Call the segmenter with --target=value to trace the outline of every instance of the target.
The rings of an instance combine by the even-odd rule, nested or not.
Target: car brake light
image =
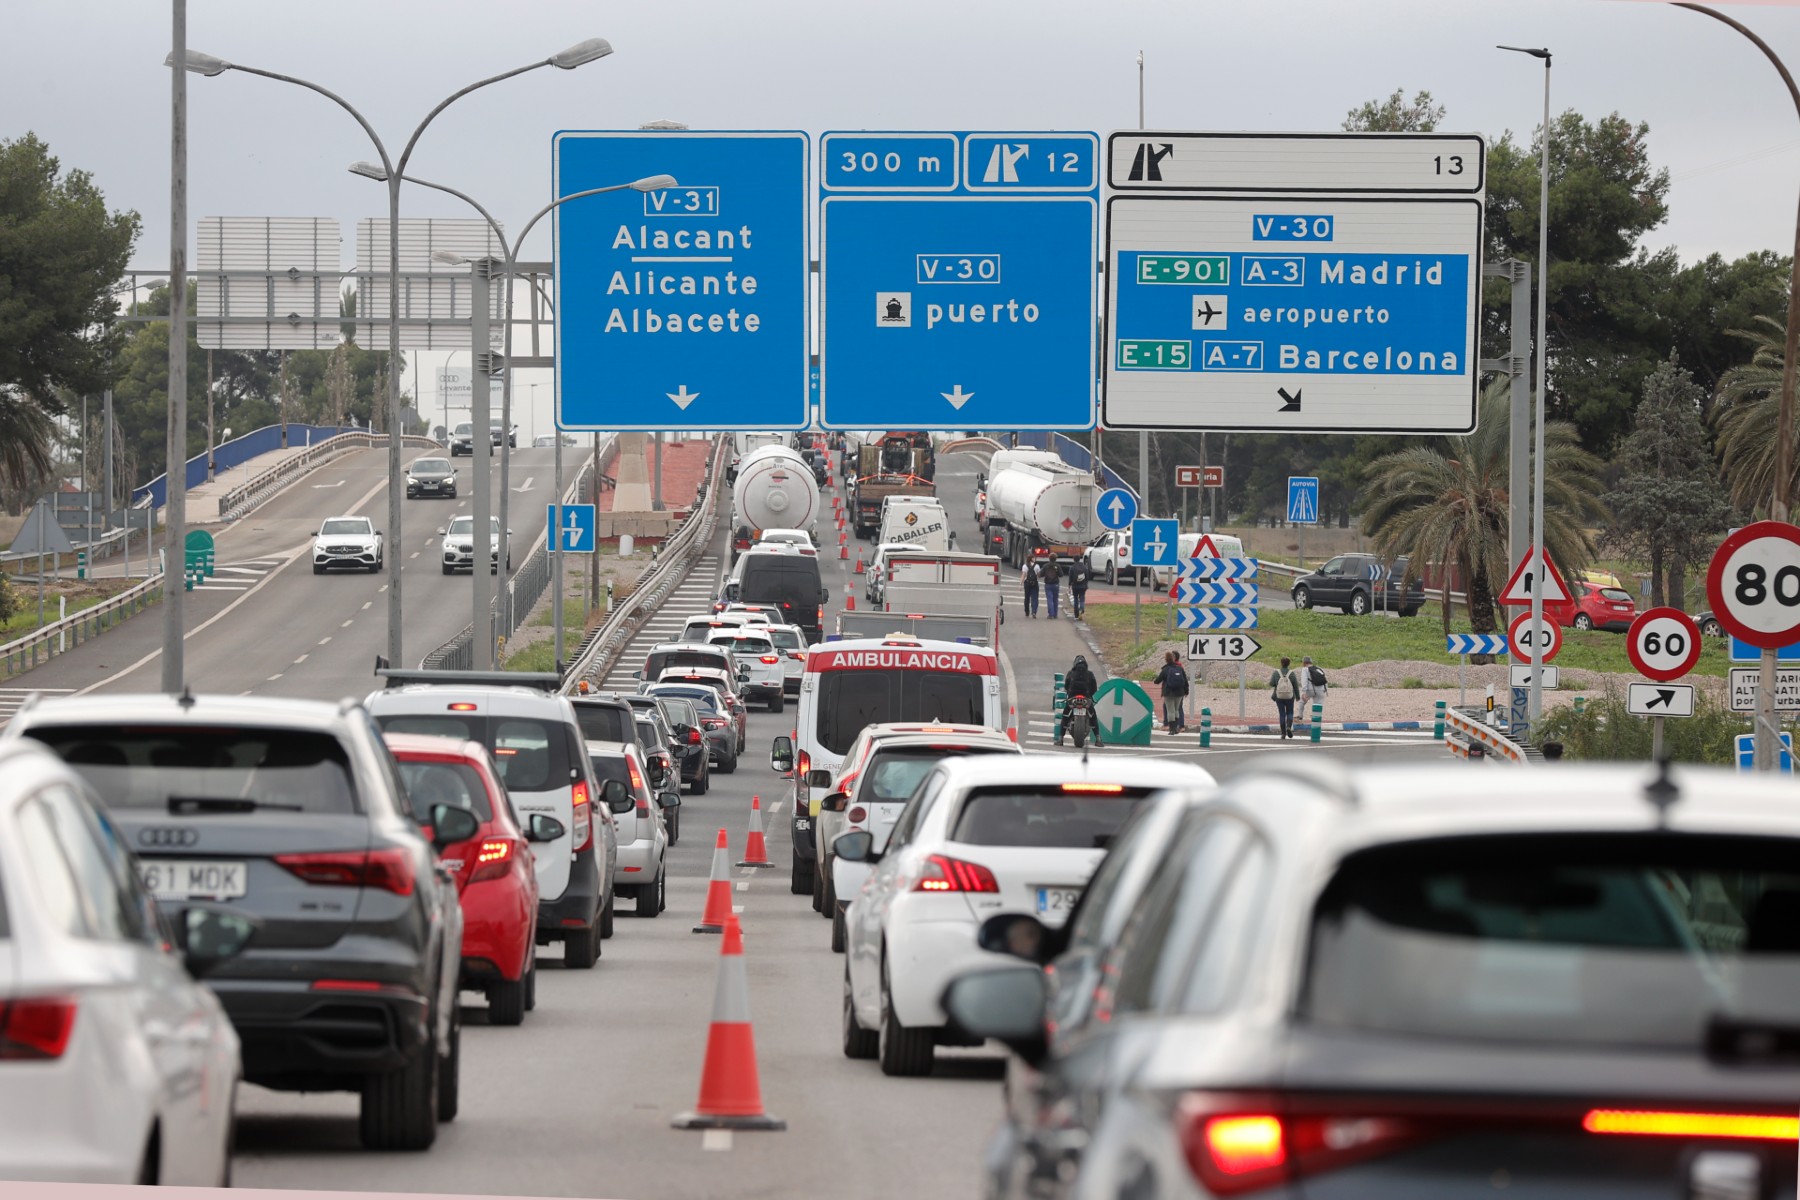
[[[702,735],[698,729],[690,729],[687,739],[688,744],[699,744],[702,740]]]
[[[448,705],[449,711],[458,711],[462,712],[475,711],[477,707],[476,704],[468,702],[456,702]]]
[[[999,893],[997,879],[987,867],[942,855],[929,855],[925,861],[920,877],[913,887],[912,891],[937,892]]]
[[[315,979],[310,985],[311,990],[373,992],[382,990],[383,985],[379,980],[331,979]]]
[[[811,758],[809,752],[802,750],[798,756],[796,766],[799,778],[803,781],[811,768]]]
[[[574,829],[573,834],[573,850],[578,853],[592,845],[593,827],[590,798],[586,782],[578,779],[571,787],[572,808]]]
[[[635,761],[627,756],[626,760],[630,784],[634,789],[641,790],[644,786],[643,779]]]
[[[470,883],[503,877],[510,869],[514,845],[512,839],[494,839],[481,842],[475,861],[475,867],[469,878]]]
[[[1068,793],[1111,794],[1121,794],[1124,790],[1124,786],[1117,784],[1074,782],[1061,784],[1061,790]]]
[[[780,657],[772,654],[760,656],[759,661],[765,664],[780,664]]]
[[[849,809],[846,815],[846,820],[853,825],[860,825],[867,819],[867,811],[865,807],[859,805]]]
[[[395,848],[383,850],[287,854],[273,856],[276,863],[307,883],[330,886],[354,886],[376,888],[404,896],[412,894],[415,882],[412,860],[405,850]]]
[[[45,1060],[61,1058],[70,1039],[77,1009],[76,1001],[65,998],[30,998],[0,1001],[0,1061]]]
[[[1283,1165],[1287,1158],[1282,1125],[1279,1118],[1269,1115],[1235,1115],[1207,1117],[1201,1129],[1204,1147],[1211,1164],[1218,1171],[1232,1177],[1271,1171]]]
[[[1800,1138],[1800,1117],[1790,1115],[1620,1110],[1596,1109],[1585,1114],[1581,1125],[1587,1132],[1599,1134],[1694,1137],[1786,1141],[1792,1142]]]

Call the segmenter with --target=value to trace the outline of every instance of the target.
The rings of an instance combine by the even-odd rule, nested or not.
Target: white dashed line
[[[343,622],[340,628],[348,628],[352,624],[354,619],[348,619]]]
[[[367,601],[362,605],[362,609],[366,610],[372,607],[372,601]]]
[[[282,678],[282,673],[278,673],[268,677],[268,681],[273,682]]]
[[[305,662],[309,656],[308,654],[303,654],[294,660],[294,665],[299,665]]]
[[[320,640],[318,644],[322,646],[327,644],[333,639],[329,636],[328,636]]]

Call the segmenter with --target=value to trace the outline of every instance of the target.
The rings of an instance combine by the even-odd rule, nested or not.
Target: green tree
[[[1700,416],[1705,392],[1671,354],[1646,381],[1631,433],[1624,440],[1617,460],[1622,476],[1609,497],[1613,516],[1604,543],[1635,562],[1648,562],[1652,577],[1652,604],[1685,608],[1685,576],[1688,565],[1704,561],[1729,522],[1730,511]]]
[[[1346,132],[1433,132],[1448,111],[1445,106],[1436,102],[1430,92],[1421,90],[1409,101],[1405,96],[1404,89],[1397,88],[1386,100],[1370,100],[1348,112],[1341,126]]]
[[[1478,429],[1472,434],[1409,447],[1372,462],[1360,504],[1363,530],[1386,558],[1409,555],[1408,577],[1418,576],[1427,565],[1456,569],[1464,582],[1468,618],[1475,633],[1497,630],[1495,593],[1508,574],[1509,492],[1509,380],[1491,380],[1481,397]],[[1588,529],[1606,517],[1598,460],[1579,446],[1575,429],[1566,422],[1545,422],[1545,544],[1550,557],[1566,572],[1586,567],[1595,550]],[[1445,632],[1450,627],[1450,604],[1442,606]]]
[[[49,417],[63,413],[59,387],[79,393],[97,391],[106,383],[108,359],[120,339],[112,322],[118,307],[110,291],[125,269],[138,231],[138,216],[131,212],[108,212],[104,198],[85,171],[64,171],[41,140],[29,133],[19,139],[0,142],[0,485],[18,485],[51,469],[48,444]]]
[[[1719,459],[1733,505],[1746,512],[1766,512],[1774,493],[1779,404],[1784,360],[1784,324],[1772,317],[1758,316],[1751,329],[1730,331],[1754,347],[1751,361],[1726,371],[1720,382],[1712,415],[1718,434]],[[1791,507],[1800,488],[1800,451],[1795,453],[1785,491],[1786,501]],[[1792,443],[1800,450],[1800,436]]]

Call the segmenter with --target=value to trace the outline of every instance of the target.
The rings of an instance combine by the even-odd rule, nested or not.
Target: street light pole
[[[1782,380],[1778,401],[1775,468],[1770,506],[1770,520],[1788,522],[1792,481],[1797,360],[1800,356],[1800,215],[1797,216],[1785,329]],[[1754,766],[1758,772],[1773,772],[1780,754],[1775,705],[1779,651],[1766,648],[1761,654],[1754,737]],[[1701,13],[1731,27],[1754,44],[1775,67],[1800,113],[1800,88],[1780,57],[1760,36],[1738,21],[1701,4],[1681,2],[1674,6]]]
[[[171,72],[171,174],[168,383],[167,467],[165,477],[167,506],[166,535],[168,566],[163,585],[164,639],[162,662],[162,689],[178,695],[184,687],[184,586],[171,583],[171,573],[185,562],[177,562],[185,543],[185,507],[187,360],[187,271],[185,258],[187,234],[186,72],[178,69]],[[172,63],[186,61],[186,0],[172,0]]]
[[[366,131],[381,160],[389,190],[388,421],[388,517],[386,543],[395,553],[389,557],[398,565],[387,581],[388,661],[394,666],[404,666],[402,636],[402,576],[401,568],[403,474],[402,433],[399,372],[400,361],[399,304],[399,192],[402,175],[418,140],[430,123],[453,102],[479,89],[547,65],[571,70],[613,53],[606,39],[595,38],[582,41],[548,58],[491,76],[462,88],[432,108],[413,131],[396,162],[370,123],[345,99],[322,86],[297,77],[237,64],[209,55],[188,51],[181,43],[169,61],[210,77],[231,69],[300,86],[326,97],[344,109]]]

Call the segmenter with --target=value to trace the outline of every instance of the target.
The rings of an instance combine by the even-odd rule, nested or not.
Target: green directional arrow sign
[[[1113,678],[1101,684],[1094,695],[1094,706],[1101,739],[1108,745],[1150,746],[1154,719],[1154,707],[1147,693],[1135,682],[1122,678]]]

